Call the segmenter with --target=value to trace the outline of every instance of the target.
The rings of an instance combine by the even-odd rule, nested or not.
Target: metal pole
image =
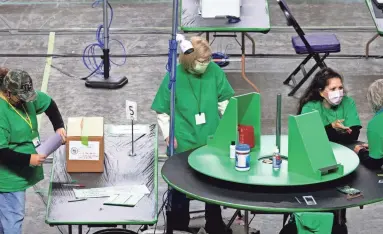
[[[104,39],[103,58],[104,78],[107,79],[109,78],[109,70],[110,66],[109,59],[109,50],[108,46],[109,40],[109,36],[108,9],[108,2],[109,1],[105,0],[103,2],[103,21]]]
[[[176,84],[176,77],[177,55],[177,43],[176,38],[178,26],[178,0],[173,0],[173,5],[172,28],[172,34],[171,39],[169,42],[169,55],[171,59],[170,65],[170,80],[169,85],[171,90],[170,109],[170,121],[169,138],[170,136],[169,143],[169,151],[170,157],[174,155],[174,140],[175,118],[175,106]],[[171,209],[172,199],[172,190],[168,186],[169,191],[168,195],[167,208],[167,220],[168,220],[167,224],[166,233],[169,234],[173,234],[173,223],[175,222],[175,218],[171,212],[172,208]]]
[[[170,156],[173,156],[174,152],[174,117],[175,103],[176,81],[176,77],[177,55],[177,44],[176,37],[178,25],[177,23],[178,21],[178,0],[173,0],[173,14],[172,23],[173,21],[172,30],[172,37],[170,42],[169,42],[171,53],[171,65],[170,74],[171,96],[170,111],[171,115],[170,122],[169,146],[170,150]]]
[[[245,234],[249,234],[249,216],[248,218],[249,211],[245,211],[245,219],[244,226]]]
[[[276,120],[276,145],[280,153],[280,146],[281,128],[281,101],[282,97],[281,94],[278,94],[277,97],[277,103]]]
[[[129,155],[132,156],[136,156],[136,153],[134,151],[134,120],[132,117],[131,122],[131,129],[132,143],[131,141],[132,145],[132,149]]]

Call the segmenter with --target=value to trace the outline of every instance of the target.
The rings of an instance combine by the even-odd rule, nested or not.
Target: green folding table
[[[156,125],[134,125],[138,130],[134,132],[134,150],[137,156],[130,156],[132,139],[131,135],[130,126],[105,125],[104,134],[105,156],[103,173],[70,173],[66,172],[66,167],[65,146],[62,147],[54,153],[53,165],[50,179],[48,200],[46,216],[46,223],[52,226],[57,226],[61,225],[68,226],[68,232],[71,234],[73,225],[78,225],[78,233],[82,233],[82,226],[85,225],[89,227],[103,227],[121,225],[126,229],[126,225],[151,225],[157,222],[158,196],[158,182],[157,169],[158,165],[157,152],[157,129]],[[90,198],[73,202],[76,198],[73,188],[64,186],[64,185],[72,182],[74,179],[76,183],[85,185],[87,189],[94,188],[121,186],[138,185],[142,184],[146,185],[150,193],[144,196],[134,207],[117,206],[103,205],[109,197],[104,197]]]
[[[241,51],[242,57],[240,60],[242,64],[242,76],[245,76],[244,72],[245,68],[245,36],[252,42],[252,54],[255,54],[255,40],[247,33],[263,33],[265,34],[269,32],[271,27],[270,20],[269,9],[267,0],[243,0],[240,15],[240,22],[236,23],[229,23],[227,18],[203,18],[199,13],[199,0],[180,0],[181,4],[181,11],[180,28],[183,32],[188,33],[197,32],[206,34],[206,38],[209,42],[209,34],[214,32],[214,37],[237,37],[236,33],[241,33]],[[227,61],[237,61],[234,59],[229,59]],[[224,34],[216,34],[218,33],[226,33]]]
[[[377,33],[367,42],[366,47],[366,57],[370,56],[369,55],[369,47],[372,42],[377,38],[383,35],[383,10],[379,9],[372,1],[373,0],[365,0],[367,6],[371,14],[373,20],[376,27]]]

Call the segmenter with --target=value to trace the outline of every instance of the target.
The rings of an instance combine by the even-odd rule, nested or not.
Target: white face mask
[[[203,74],[206,70],[209,64],[210,63],[204,64],[200,64],[202,63],[197,62],[195,67],[194,70],[197,74]]]
[[[331,105],[339,105],[341,102],[343,98],[343,90],[338,90],[336,91],[332,91],[328,92],[328,100]]]

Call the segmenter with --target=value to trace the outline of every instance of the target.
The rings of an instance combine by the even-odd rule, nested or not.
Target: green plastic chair
[[[300,213],[293,213],[298,232],[298,234],[329,234],[333,231],[332,230],[334,215],[333,213],[319,212],[304,212]]]

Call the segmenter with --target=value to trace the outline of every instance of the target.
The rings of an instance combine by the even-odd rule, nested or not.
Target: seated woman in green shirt
[[[218,126],[220,118],[224,111],[230,98],[234,95],[234,91],[230,85],[223,70],[215,63],[211,59],[212,52],[208,42],[204,39],[200,37],[194,37],[190,39],[194,48],[194,52],[187,54],[180,53],[180,63],[176,69],[176,82],[175,113],[174,148],[177,153],[181,153],[186,151],[206,144],[209,135],[214,134]],[[158,90],[151,107],[157,114],[158,123],[164,137],[164,140],[169,144],[170,97],[169,82],[169,74],[166,74]],[[189,201],[185,195],[175,190],[170,190],[171,202],[171,211],[168,215],[167,224],[169,228],[175,230],[188,231],[188,227],[190,219],[189,214]],[[206,204],[205,208],[206,212],[206,231],[210,234],[224,234],[230,232],[230,230],[225,230],[225,225],[222,219],[220,206],[212,204]]]
[[[358,155],[362,164],[369,168],[374,169],[378,169],[382,167],[383,163],[383,79],[378,79],[371,84],[368,90],[367,97],[370,106],[375,114],[373,118],[369,122],[367,128],[367,134],[368,144],[356,145],[354,150]]]
[[[298,114],[308,113],[317,110],[320,115],[328,137],[330,141],[344,144],[351,143],[357,140],[360,134],[361,124],[354,100],[345,93],[343,85],[343,80],[340,74],[330,68],[323,68],[315,76],[299,102]]]

